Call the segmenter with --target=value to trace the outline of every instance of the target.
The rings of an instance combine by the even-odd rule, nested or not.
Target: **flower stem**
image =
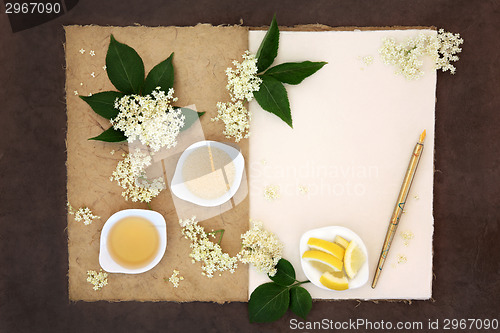
[[[152,208],[149,202],[147,202],[147,204],[150,210],[152,210]]]
[[[293,284],[293,286],[298,286],[305,283],[309,283],[310,282],[309,280],[303,281],[294,280],[298,283]]]
[[[220,233],[220,237],[218,243],[217,243],[219,246],[222,240],[223,235],[225,231],[224,229],[220,229],[210,232],[206,233],[209,234],[214,234],[214,235],[218,233]]]

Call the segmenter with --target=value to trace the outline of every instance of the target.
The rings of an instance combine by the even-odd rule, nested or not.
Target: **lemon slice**
[[[349,243],[349,241],[348,241],[342,237],[338,235],[336,235],[334,242],[339,245],[345,249],[348,247]]]
[[[322,251],[330,254],[341,260],[343,259],[345,250],[340,246],[339,245],[322,239],[312,237],[308,239],[307,245],[312,249]]]
[[[313,237],[311,237],[307,242],[307,244],[311,249],[316,250],[322,251],[330,254],[336,257],[340,260],[344,259],[344,254],[345,250],[340,246],[337,244],[327,241],[326,240]]]
[[[345,270],[349,278],[352,279],[354,278],[364,263],[366,259],[364,254],[361,248],[353,241],[351,241],[345,251],[344,262]]]
[[[302,254],[302,258],[307,260],[311,262],[318,262],[322,264],[327,266],[334,271],[341,271],[342,269],[343,264],[341,260],[330,254],[322,251],[316,250],[308,250],[310,251],[305,251],[303,255]]]
[[[325,272],[320,278],[320,283],[324,285],[326,287],[330,289],[337,290],[344,290],[348,289],[349,286],[347,278],[343,272],[335,272],[331,273],[329,272]]]

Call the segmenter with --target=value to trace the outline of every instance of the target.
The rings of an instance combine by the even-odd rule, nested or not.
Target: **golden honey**
[[[107,242],[108,251],[115,262],[125,268],[134,269],[145,267],[154,259],[158,251],[160,240],[158,231],[151,221],[138,216],[130,216],[119,220],[111,229],[108,235]]]

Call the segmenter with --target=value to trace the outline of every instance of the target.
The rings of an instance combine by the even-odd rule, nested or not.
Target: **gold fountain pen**
[[[390,248],[403,211],[418,164],[424,147],[423,143],[426,136],[426,132],[424,129],[413,151],[399,194],[388,228],[381,252],[377,267],[374,276],[372,284],[372,289],[376,286],[378,281]]]

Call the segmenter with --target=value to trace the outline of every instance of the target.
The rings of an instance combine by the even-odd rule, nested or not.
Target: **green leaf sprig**
[[[279,29],[276,20],[276,16],[274,16],[270,26],[256,54],[257,62],[258,76],[263,80],[258,91],[253,92],[254,97],[262,108],[267,111],[276,115],[293,128],[293,125],[290,106],[287,93],[283,83],[295,85],[301,83],[304,79],[313,74],[323,67],[328,62],[314,62],[308,61],[283,63],[270,68],[278,53],[279,43]]]
[[[81,99],[88,103],[95,113],[109,120],[115,118],[119,112],[114,106],[115,100],[129,94],[134,94],[142,96],[150,94],[155,88],[160,87],[160,90],[167,92],[174,85],[174,70],[172,62],[174,53],[154,67],[145,78],[145,73],[144,64],[138,53],[131,47],[123,43],[118,42],[112,34],[106,57],[106,68],[107,74],[111,82],[119,92],[113,91],[100,92],[87,97],[85,96],[80,96]],[[118,142],[125,141],[127,138],[123,132],[112,126],[99,135],[89,139],[108,142]],[[185,121],[182,130],[189,128],[198,118],[202,116],[205,112],[197,112],[188,108],[180,108],[185,117]]]
[[[270,322],[275,321],[282,317],[288,309],[305,320],[312,307],[312,298],[308,291],[299,285],[310,282],[306,281],[300,282],[296,280],[295,270],[290,262],[282,258],[276,266],[277,272],[273,277],[269,276],[273,282],[263,284],[256,288],[252,293],[248,303],[249,317],[250,322]]]

